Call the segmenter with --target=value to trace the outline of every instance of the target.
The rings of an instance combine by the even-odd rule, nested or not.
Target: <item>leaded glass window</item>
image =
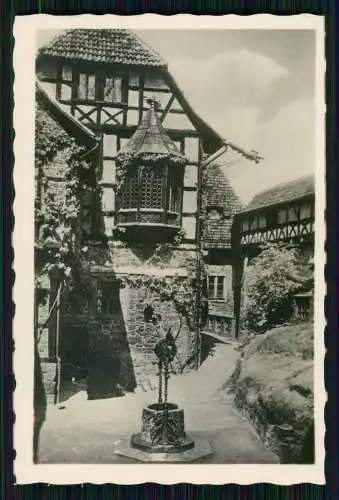
[[[137,177],[138,176],[134,175],[131,177],[127,177],[124,183],[124,185],[122,195],[122,207],[123,209],[132,208],[137,208],[138,204],[138,188]]]
[[[163,170],[158,168],[144,167],[141,174],[141,187],[140,208],[148,208],[159,209],[163,208]]]

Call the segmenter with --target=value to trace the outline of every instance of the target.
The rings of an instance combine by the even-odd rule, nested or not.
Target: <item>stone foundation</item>
[[[44,386],[46,397],[46,401],[48,405],[55,404],[56,380],[57,366],[56,362],[50,361],[41,361],[41,367],[42,375]]]

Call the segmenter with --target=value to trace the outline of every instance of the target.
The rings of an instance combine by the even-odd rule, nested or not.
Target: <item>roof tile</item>
[[[221,167],[216,161],[206,168],[206,176],[203,187],[204,191],[203,196],[204,204],[207,211],[207,217],[203,223],[202,232],[202,243],[205,248],[214,248],[219,249],[231,247],[231,229],[234,216],[241,210],[242,206],[240,200],[236,195]],[[221,217],[216,219],[208,216],[208,208],[215,208],[221,210]]]
[[[144,117],[137,129],[124,147],[120,150],[116,156],[117,163],[126,156],[134,158],[137,157],[139,158],[145,155],[155,155],[163,157],[167,157],[172,160],[183,164],[188,161],[184,155],[182,155],[174,142],[170,138],[161,124],[157,113],[152,103],[151,107]]]
[[[281,184],[270,189],[264,191],[256,195],[248,205],[244,211],[247,212],[279,204],[281,203],[293,201],[315,193],[315,179],[313,175],[311,176],[303,177],[288,183]]]
[[[134,33],[128,30],[122,29],[76,29],[72,30],[67,30],[53,40],[47,46],[40,48],[40,54],[60,57],[71,60],[84,60],[110,64],[115,63],[130,65],[138,65],[158,67],[167,67],[166,62],[161,58],[159,54],[149,47]]]

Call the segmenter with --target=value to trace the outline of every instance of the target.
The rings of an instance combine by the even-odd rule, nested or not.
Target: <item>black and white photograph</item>
[[[167,472],[169,484],[177,477],[170,470],[191,470],[190,482],[201,482],[199,465],[204,465],[204,482],[223,481],[235,468],[243,484],[253,482],[251,470],[259,467],[262,481],[279,483],[279,471],[295,471],[295,482],[306,481],[323,477],[324,418],[323,348],[324,186],[323,97],[324,63],[322,22],[309,16],[299,25],[290,18],[256,23],[257,16],[237,22],[192,21],[152,16],[152,22],[95,16],[32,16],[30,31],[28,19],[15,32],[17,51],[25,48],[25,25],[28,60],[22,52],[15,60],[16,200],[15,254],[16,296],[15,340],[16,412],[16,447],[30,466],[32,481],[43,481],[42,468],[47,465],[60,483],[75,481],[67,466],[79,466],[83,483],[108,466],[124,466],[125,483],[142,476],[142,470]],[[118,483],[121,468],[112,471],[103,481]]]

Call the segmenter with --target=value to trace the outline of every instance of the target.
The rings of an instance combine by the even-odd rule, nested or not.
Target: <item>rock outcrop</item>
[[[272,329],[264,334],[256,337],[244,348],[240,359],[228,385],[234,393],[235,404],[254,425],[257,431],[265,443],[279,456],[282,463],[314,463],[314,425],[313,374],[313,323],[309,322],[295,324],[291,324]]]

